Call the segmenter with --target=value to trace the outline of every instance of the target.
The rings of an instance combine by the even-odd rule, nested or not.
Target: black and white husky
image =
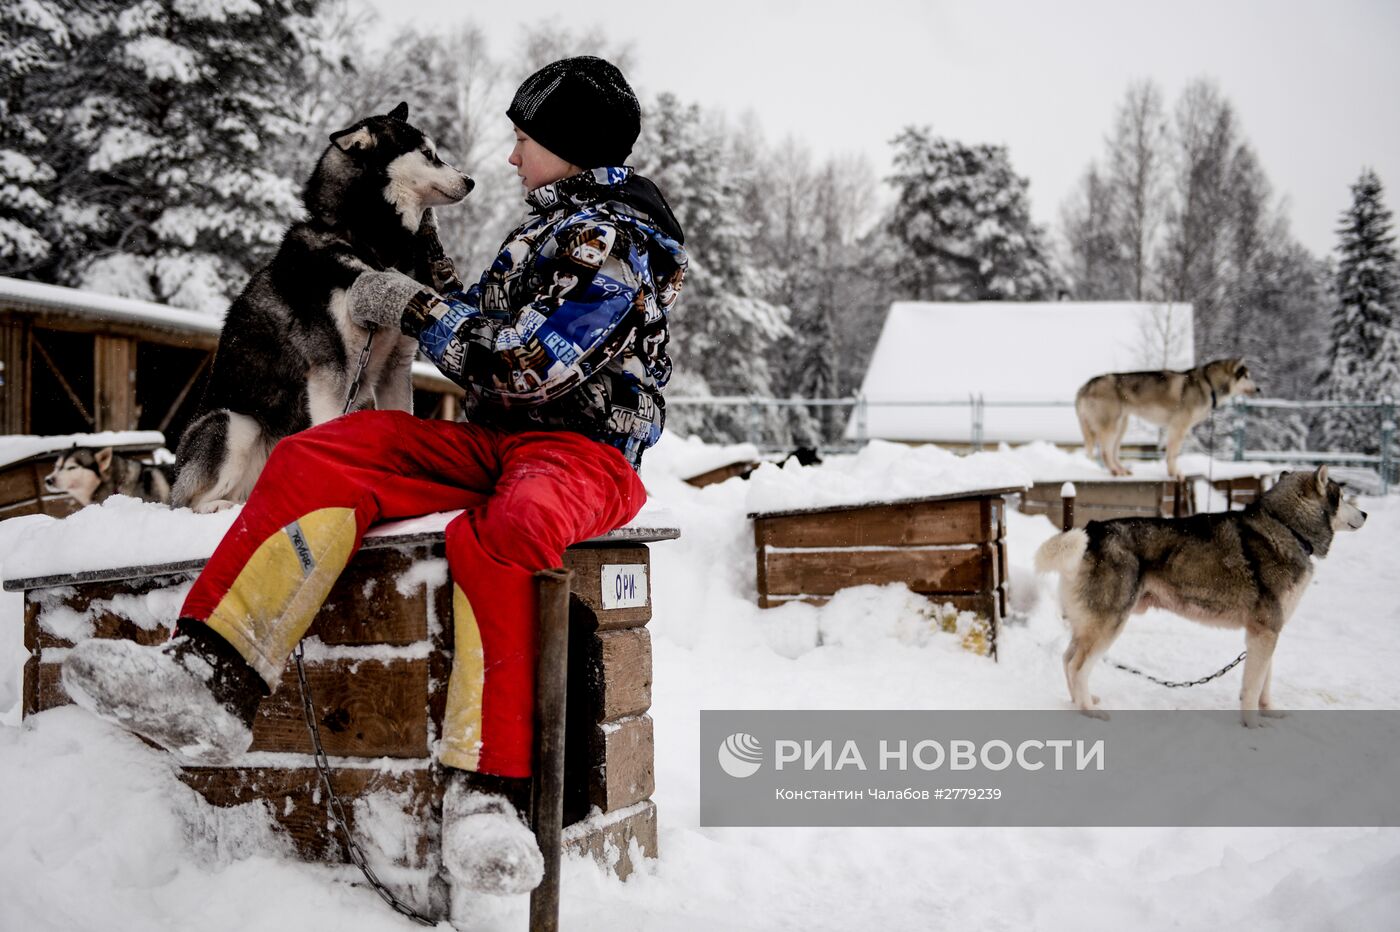
[[[227,313],[200,412],[184,433],[178,447],[172,505],[210,512],[247,498],[274,444],[281,438],[341,415],[368,333],[348,318],[344,294],[361,272],[394,269],[430,282],[419,230],[428,209],[461,201],[474,186],[471,178],[439,159],[432,141],[409,122],[406,102],[384,115],[371,116],[333,135],[306,186],[303,199],[309,216],[289,229],[272,261],[257,271]],[[376,337],[354,405],[412,411],[411,365],[417,342],[395,332]]]
[[[75,446],[59,456],[52,471],[44,480],[45,489],[50,492],[64,492],[81,506],[103,502],[113,494],[120,494],[150,502],[168,504],[171,496],[168,466],[147,464],[115,453],[112,447],[96,448]]]

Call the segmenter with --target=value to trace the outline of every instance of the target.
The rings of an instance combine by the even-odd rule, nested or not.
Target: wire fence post
[[[1234,445],[1233,460],[1237,462],[1244,460],[1246,436],[1246,413],[1242,398],[1237,397],[1232,401],[1233,413],[1233,439]]]
[[[1396,428],[1394,403],[1391,395],[1384,395],[1380,409],[1381,416],[1380,451],[1380,472],[1381,494],[1387,494],[1391,483],[1398,480],[1394,473],[1395,466],[1394,457],[1394,444]]]
[[[982,435],[982,414],[978,396],[969,394],[969,403],[971,423],[970,428],[970,446],[974,452],[982,449],[981,439]]]
[[[868,442],[867,407],[866,398],[862,392],[858,391],[854,393],[855,433],[855,439],[859,445],[863,446]]]

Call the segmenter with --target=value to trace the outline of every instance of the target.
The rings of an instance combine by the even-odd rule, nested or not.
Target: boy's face
[[[527,192],[578,173],[581,169],[550,152],[516,126],[515,131],[516,142],[509,158],[509,163],[514,166]]]

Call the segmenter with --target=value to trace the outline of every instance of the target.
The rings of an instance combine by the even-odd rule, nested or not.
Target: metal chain
[[[351,834],[341,801],[333,788],[328,758],[324,750],[303,661],[303,644],[299,640],[292,655],[295,660],[305,720],[312,740],[315,763],[328,804],[328,810],[336,826],[346,852],[353,864],[358,867],[371,887],[396,912],[423,926],[434,927],[438,924],[401,901],[377,876],[370,866],[362,850]],[[362,350],[355,377],[349,388],[343,413],[348,413],[358,393],[369,356],[375,331],[370,327]]]
[[[295,659],[305,719],[312,739],[315,761],[323,790],[327,796],[328,808],[351,862],[360,869],[369,884],[393,910],[423,926],[435,927],[437,922],[421,914],[403,902],[379,879],[370,866],[361,848],[351,835],[341,801],[333,789],[328,759],[323,747],[304,667],[302,642],[298,642],[293,654]]]
[[[1160,685],[1171,688],[1186,687],[1201,685],[1222,676],[1246,659],[1247,650],[1220,670],[1195,680],[1187,681],[1166,681],[1153,676],[1133,667],[1110,660],[1108,661],[1110,665],[1116,668],[1142,677]]]
[[[362,380],[369,358],[376,328],[370,325],[366,327],[367,335],[358,363],[355,377],[348,389],[345,403],[342,414],[348,413],[356,398],[360,389]]]

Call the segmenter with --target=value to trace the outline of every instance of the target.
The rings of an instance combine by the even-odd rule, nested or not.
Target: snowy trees
[[[1283,208],[1274,194],[1255,151],[1244,138],[1235,109],[1214,84],[1200,79],[1185,87],[1168,121],[1160,91],[1149,80],[1131,84],[1120,104],[1100,162],[1089,167],[1079,188],[1062,209],[1063,262],[1076,298],[1092,300],[1140,300],[1158,302],[1160,325],[1144,335],[1142,365],[1159,366],[1171,337],[1166,323],[1173,307],[1192,305],[1196,360],[1243,355],[1267,394],[1277,397],[1310,398],[1321,363],[1314,348],[1323,324],[1326,284],[1324,266],[1292,238]],[[1248,431],[1251,445],[1273,448],[1303,446],[1307,427],[1299,417],[1268,412],[1252,418]]]
[[[61,9],[45,0],[0,0],[0,275],[23,274],[47,261],[52,251],[48,238],[49,216],[53,206],[49,193],[58,174],[47,159],[49,113],[42,107],[29,107],[30,88],[59,69],[70,46],[70,32]]]
[[[7,143],[7,165],[19,165],[32,182],[28,208],[47,202],[44,249],[29,248],[30,263],[9,268],[50,280],[189,307],[218,310],[240,286],[250,266],[268,252],[298,208],[296,185],[263,166],[269,151],[289,128],[283,92],[303,57],[303,34],[315,0],[145,0],[132,4],[103,0],[82,4],[6,0],[5,19],[25,22],[31,51],[48,43],[36,66],[15,68],[14,35],[6,28],[6,108],[18,118],[6,131],[43,151],[44,163],[18,161]],[[17,222],[7,202],[5,219]]]
[[[891,232],[913,258],[906,282],[913,298],[940,300],[1041,300],[1054,298],[1058,283],[1051,269],[1043,232],[1030,220],[1026,179],[1013,173],[1005,146],[971,145],[932,136],[931,130],[910,127],[895,139],[893,184],[898,198],[889,222]]]
[[[1073,282],[1076,297],[1085,300],[1151,300],[1157,292],[1152,281],[1153,254],[1165,206],[1163,192],[1166,156],[1166,127],[1160,90],[1150,80],[1131,84],[1117,112],[1113,130],[1106,142],[1106,169],[1091,163],[1071,201],[1061,211],[1068,256],[1067,270]]]
[[[774,375],[768,361],[769,347],[792,339],[788,308],[769,299],[773,283],[769,271],[754,261],[755,228],[744,214],[742,167],[729,150],[723,133],[706,123],[698,106],[684,104],[672,95],[662,94],[644,110],[643,132],[633,156],[634,165],[663,189],[686,233],[691,261],[684,294],[672,320],[670,353],[677,367],[673,390],[676,394],[772,396],[775,392]],[[685,431],[702,430],[706,435],[737,439],[749,435],[748,412],[676,410],[671,422]]]
[[[1384,206],[1381,180],[1367,168],[1352,187],[1353,203],[1341,218],[1338,267],[1336,277],[1336,305],[1332,313],[1328,365],[1321,387],[1324,399],[1339,401],[1374,401],[1385,395],[1400,396],[1400,292],[1390,211]],[[1325,412],[1318,425],[1318,443],[1325,449],[1377,452],[1380,425],[1374,411],[1339,409]]]

